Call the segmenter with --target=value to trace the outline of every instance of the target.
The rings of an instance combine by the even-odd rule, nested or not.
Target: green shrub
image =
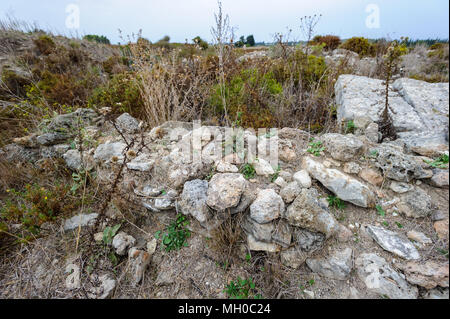
[[[340,37],[332,35],[327,35],[323,36],[317,35],[319,36],[315,36],[311,42],[311,44],[316,45],[323,43],[325,44],[324,49],[327,50],[331,51],[338,48],[341,43]]]
[[[41,35],[36,39],[32,40],[37,48],[41,54],[47,55],[53,52],[53,51],[56,47],[55,43],[51,37],[47,35]]]
[[[252,279],[253,278],[245,279],[245,280],[239,277],[235,281],[231,281],[226,287],[224,291],[230,299],[247,299],[249,298],[260,299],[263,297],[259,294],[256,294],[256,286]]]
[[[178,214],[175,221],[171,223],[167,230],[167,233],[162,236],[162,242],[166,251],[178,250],[182,248],[188,246],[187,240],[191,235],[190,231],[187,228],[189,222],[185,216],[181,214]],[[156,237],[159,238],[159,233],[157,233]]]
[[[363,37],[354,37],[345,41],[341,46],[341,48],[349,50],[358,53],[361,57],[368,56],[374,56],[375,54],[375,46],[369,42],[369,40]]]
[[[256,174],[256,172],[252,164],[247,163],[242,165],[239,171],[244,177],[244,178],[248,180],[249,179],[253,178]]]
[[[209,46],[207,42],[202,39],[198,36],[194,38],[193,41],[195,44],[199,45],[202,50],[204,50],[208,49]]]
[[[128,112],[134,116],[138,116],[143,110],[143,104],[140,93],[139,87],[136,81],[137,81],[131,73],[125,72],[127,73],[120,73],[115,75],[104,85],[94,90],[88,101],[88,105],[92,107],[111,107],[114,113]]]
[[[243,69],[239,74],[234,76],[226,83],[225,92],[228,114],[230,118],[237,118],[239,113],[240,125],[248,127],[269,127],[274,125],[275,121],[273,113],[273,102],[283,91],[281,84],[274,78],[273,72],[268,72],[264,73],[256,68]],[[224,114],[224,109],[220,85],[213,86],[210,98],[210,105],[214,108],[215,113]]]
[[[101,43],[106,44],[110,44],[110,43],[109,39],[105,36],[101,35],[102,36],[96,35],[86,35],[82,38],[84,39],[93,42]]]
[[[331,208],[332,207],[333,207],[339,210],[343,210],[345,207],[345,202],[339,198],[335,196],[331,195],[327,197],[327,200]]]
[[[70,186],[61,184],[51,189],[43,187],[37,184],[27,184],[24,191],[17,191],[14,189],[8,189],[7,191],[11,196],[4,201],[4,205],[0,209],[0,217],[5,220],[10,222],[21,223],[27,231],[34,235],[38,234],[40,230],[40,226],[45,222],[54,220],[59,215],[70,212],[76,208],[75,204],[70,202],[67,196]]]

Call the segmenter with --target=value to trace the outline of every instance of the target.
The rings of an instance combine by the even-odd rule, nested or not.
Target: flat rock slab
[[[411,261],[404,263],[400,264],[396,264],[397,268],[403,271],[406,276],[407,281],[413,284],[421,286],[427,289],[431,289],[439,286],[445,288],[449,287],[449,262],[444,263],[431,260],[427,260],[426,262]]]
[[[375,197],[372,191],[368,187],[352,177],[336,169],[327,168],[321,163],[309,157],[304,157],[303,162],[303,168],[307,170],[311,176],[321,182],[323,186],[331,191],[341,199],[352,203],[357,206],[364,207],[369,207],[373,202]]]
[[[307,259],[306,263],[311,270],[319,274],[332,279],[341,280],[345,280],[349,275],[351,271],[353,266],[352,259],[352,254],[353,252],[351,248],[347,248],[345,249],[336,251],[328,257],[323,258]]]
[[[93,224],[98,216],[98,214],[97,213],[93,213],[91,214],[82,214],[74,216],[71,218],[65,221],[64,228],[65,231],[67,231],[76,229],[81,226],[82,227],[86,226],[91,225]]]
[[[362,254],[355,260],[355,265],[359,279],[366,285],[367,289],[382,296],[386,296],[391,299],[416,299],[418,295],[418,290],[416,287],[409,285],[407,281],[387,263],[385,259],[373,253]]]
[[[448,140],[449,88],[448,83],[429,83],[407,78],[402,78],[395,81],[389,89],[389,105],[392,111],[391,115],[394,127],[400,138],[412,149],[419,152],[423,155],[434,153],[438,151],[448,150]],[[357,117],[368,117],[374,122],[378,122],[385,105],[385,86],[382,80],[374,79],[362,76],[350,75],[341,75],[336,83],[335,88],[338,121],[346,121],[353,120]],[[431,141],[433,145],[427,146]]]
[[[417,250],[413,244],[409,240],[402,238],[396,233],[385,229],[381,227],[374,226],[368,225],[366,229],[368,233],[382,248],[403,258],[409,260],[415,260],[421,258]]]

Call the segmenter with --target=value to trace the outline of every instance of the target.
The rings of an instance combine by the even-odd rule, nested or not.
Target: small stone
[[[380,134],[379,133],[379,125],[375,123],[370,123],[365,130],[364,134],[369,141],[373,143],[378,143]]]
[[[249,234],[247,237],[247,239],[249,250],[254,251],[276,252],[280,251],[280,246],[276,244],[272,243],[268,243],[257,241],[253,236]]]
[[[410,241],[402,238],[396,233],[377,226],[370,226],[370,225],[366,227],[366,230],[371,237],[384,249],[401,257],[408,260],[417,259],[421,258],[418,251]]]
[[[444,239],[448,240],[449,236],[449,219],[445,219],[445,220],[436,221],[433,225],[434,228],[440,240]]]
[[[215,210],[220,211],[224,211],[229,208],[235,207],[238,205],[242,195],[247,185],[247,181],[245,179],[242,174],[234,173],[222,173],[220,174],[215,174],[210,181],[207,193],[207,205]]]
[[[297,172],[293,175],[293,176],[294,181],[298,181],[296,182],[303,188],[310,188],[312,184],[311,178],[306,170],[301,170]]]
[[[422,262],[412,261],[402,264],[396,264],[397,268],[403,271],[406,276],[407,281],[415,285],[418,285],[427,289],[431,289],[438,286],[443,287],[449,287],[449,263],[440,263],[432,260],[428,260],[423,263]]]
[[[437,221],[444,220],[445,218],[445,216],[443,212],[439,210],[435,211],[434,211],[431,216],[432,221]]]
[[[384,258],[372,253],[362,254],[356,259],[355,264],[358,276],[365,285],[369,291],[372,291],[382,296],[386,296],[392,299],[416,299],[418,295],[418,290],[416,287],[410,286],[406,280],[388,264]]]
[[[272,189],[268,189],[264,190],[260,190],[255,201],[250,205],[250,215],[252,219],[259,223],[267,223],[273,220],[279,218],[283,214],[285,209],[285,205],[280,195],[279,195]]]
[[[341,161],[348,161],[355,157],[362,152],[364,145],[359,139],[351,134],[345,135],[338,134],[334,133],[327,133],[329,134],[324,134],[321,138],[327,151],[331,154],[332,158]]]
[[[390,185],[391,190],[392,190],[397,193],[401,193],[399,194],[405,193],[413,189],[413,187],[407,183],[402,182],[392,181]]]
[[[203,226],[210,218],[210,214],[209,209],[206,203],[207,197],[208,185],[208,181],[198,180],[189,181],[184,184],[183,190],[180,201],[178,203],[179,207],[183,214],[187,215],[191,215],[199,221]]]
[[[329,256],[324,258],[307,259],[306,263],[311,270],[319,274],[328,278],[339,280],[345,280],[349,275],[351,271],[353,266],[352,261],[352,256],[353,252],[351,248],[347,248],[343,250],[338,250],[333,253]]]
[[[425,245],[427,244],[431,244],[432,242],[430,238],[429,238],[424,234],[420,232],[413,230],[412,230],[407,233],[407,237],[410,239]]]
[[[339,242],[348,242],[353,237],[353,233],[346,227],[344,225],[340,225],[339,230],[337,234],[337,238]],[[353,224],[352,226],[354,227]]]
[[[299,249],[293,247],[286,250],[284,250],[280,253],[281,263],[286,266],[294,269],[298,269],[306,260],[307,256],[305,252],[303,252]]]
[[[133,283],[136,285],[141,281],[144,273],[147,267],[151,261],[151,255],[147,252],[134,247],[129,250],[128,254],[130,265],[130,271]]]
[[[115,251],[118,255],[126,255],[127,253],[127,249],[135,244],[136,241],[135,238],[129,235],[124,232],[119,232],[113,239],[112,246],[114,247]]]
[[[273,182],[277,185],[282,188],[286,186],[287,184],[285,180],[281,177],[277,177],[275,181]]]
[[[239,169],[234,165],[224,161],[219,161],[216,165],[216,170],[221,173],[238,173]]]
[[[90,214],[82,214],[74,216],[71,218],[65,221],[64,228],[65,232],[66,231],[77,229],[81,226],[81,227],[90,226],[94,224],[96,219],[98,216],[98,214],[94,213]]]
[[[72,290],[74,289],[78,289],[81,287],[80,272],[79,266],[72,263],[66,266],[65,272],[70,274],[66,277],[65,284],[65,285],[68,289]]]
[[[103,241],[103,233],[101,232],[97,232],[99,233],[95,233],[94,236],[94,240],[97,242]]]
[[[146,246],[147,252],[151,255],[153,255],[155,253],[157,245],[157,241],[156,238],[153,238],[152,240],[148,242]]]
[[[345,162],[343,169],[345,173],[352,174],[357,174],[361,171],[361,167],[356,163],[354,162],[347,162],[346,164]]]
[[[124,113],[116,119],[115,122],[119,129],[122,133],[126,133],[133,134],[138,132],[139,130],[139,124],[138,120],[133,117],[129,114],[128,113]]]
[[[382,175],[377,171],[373,169],[369,168],[367,168],[360,171],[359,175],[362,179],[375,186],[380,186],[384,180]]]
[[[418,218],[425,217],[430,215],[432,210],[432,200],[430,196],[426,192],[420,188],[416,187],[414,190],[409,192],[402,196],[402,201],[396,205],[399,210],[399,212],[404,214],[408,217]]]
[[[297,181],[293,181],[288,184],[280,190],[280,195],[284,201],[284,202],[288,204],[294,201],[294,200],[300,193],[302,189],[298,182]]]
[[[256,174],[259,175],[266,176],[273,175],[275,172],[270,163],[265,160],[261,158],[254,160],[253,164]]]
[[[433,186],[441,188],[449,188],[449,172],[448,170],[438,169],[434,169],[433,172],[433,176],[430,180],[430,184]]]

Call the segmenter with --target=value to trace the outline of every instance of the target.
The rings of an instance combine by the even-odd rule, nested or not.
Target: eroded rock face
[[[410,286],[406,280],[388,264],[384,258],[372,253],[362,254],[356,259],[355,264],[358,276],[364,283],[369,291],[372,291],[382,296],[386,296],[392,299],[416,299],[418,295],[418,290],[416,287]]]
[[[330,256],[322,258],[307,258],[306,263],[310,269],[317,273],[321,275],[332,279],[341,280],[345,280],[349,275],[353,267],[352,254],[353,252],[351,248],[345,248],[347,249],[334,251]]]
[[[364,145],[359,139],[351,134],[347,135],[343,135],[334,133],[323,134],[320,139],[323,141],[327,151],[331,154],[332,158],[337,160],[344,161],[348,161],[352,159],[362,153]]]
[[[397,133],[410,149],[422,155],[429,156],[443,150],[448,150],[448,141],[446,137],[448,132],[449,96],[449,88],[447,83],[429,83],[406,78],[402,78],[395,81],[389,91],[389,105],[392,111],[390,114],[392,118],[394,127]],[[382,80],[353,75],[341,75],[336,83],[335,88],[338,121],[345,121],[352,120],[358,117],[368,117],[374,122],[379,121],[385,102],[384,98],[385,90]]]
[[[377,154],[376,166],[383,170],[384,175],[389,178],[399,182],[409,182],[413,179],[423,179],[432,177],[432,171],[423,168],[420,160],[411,155],[404,154],[404,149],[399,145],[392,143],[384,143],[373,149]]]
[[[309,157],[305,157],[303,160],[303,167],[316,179],[322,183],[322,185],[337,195],[341,199],[362,207],[368,207],[372,205],[374,201],[374,194],[368,187],[357,180],[336,169],[327,168],[321,163]]]
[[[254,202],[250,206],[250,215],[252,219],[261,224],[270,222],[275,219],[277,219],[283,214],[285,209],[285,205],[280,195],[279,195],[272,189],[267,189],[263,190],[260,190]]]
[[[305,228],[309,230],[325,234],[327,238],[336,234],[339,229],[339,225],[332,214],[329,213],[327,209],[321,206],[318,200],[318,193],[316,189],[311,188],[309,189],[302,189],[301,193],[287,209],[284,215],[289,224],[293,226]]]
[[[227,209],[232,208],[237,206],[245,189],[247,182],[244,177],[240,174],[236,173],[224,173],[222,174],[215,174],[212,178],[209,183],[209,187],[207,193],[207,205],[217,211],[224,211]]]
[[[420,259],[419,253],[413,244],[408,240],[401,237],[396,233],[385,229],[381,227],[373,226],[368,225],[366,229],[369,235],[384,249],[405,259],[409,260],[413,260]]]

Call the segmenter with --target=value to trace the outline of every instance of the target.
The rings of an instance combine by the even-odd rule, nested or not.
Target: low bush
[[[363,37],[354,37],[345,41],[340,47],[357,53],[362,57],[369,56],[374,56],[375,54],[375,46],[369,42],[369,40]]]
[[[317,35],[319,36],[315,36],[311,42],[311,44],[316,45],[324,43],[325,44],[324,49],[328,51],[331,51],[338,48],[341,43],[341,41],[340,37],[332,35],[327,35],[323,36]]]

